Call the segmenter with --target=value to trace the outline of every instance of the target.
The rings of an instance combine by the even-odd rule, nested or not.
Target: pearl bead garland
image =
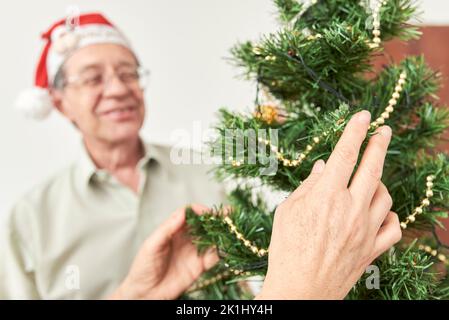
[[[421,245],[421,243],[418,247],[419,250],[424,251],[429,254],[433,256],[439,258],[437,259],[446,264],[449,264],[449,260],[447,258],[444,254],[440,253],[436,250],[427,245]]]
[[[260,257],[266,256],[268,253],[268,249],[261,249],[259,248],[248,240],[244,238],[243,234],[238,231],[237,228],[230,217],[226,216],[223,220],[229,227],[231,231],[231,232],[235,234],[238,240],[240,240],[243,244],[243,245],[249,249],[255,254]]]
[[[211,278],[200,281],[192,286],[189,290],[186,291],[186,293],[192,293],[192,292],[201,290],[219,281],[229,277],[232,275],[238,276],[242,275],[243,276],[250,276],[252,273],[248,271],[238,270],[234,269],[230,269],[228,270],[223,272],[212,277]]]
[[[286,167],[297,167],[305,160],[307,156],[321,140],[329,134],[326,130],[321,136],[317,136],[312,139],[312,143],[306,146],[306,148],[297,158],[292,160],[287,158],[279,151],[277,146],[271,145],[270,141],[265,139],[259,138],[258,141],[270,146],[271,150],[276,153],[278,160]],[[400,75],[391,98],[388,105],[385,109],[381,116],[371,123],[371,128],[376,128],[384,124],[386,120],[394,110],[394,106],[396,106],[404,85],[406,81],[407,75],[405,71],[400,74]],[[243,162],[243,161],[232,160],[232,165],[236,167],[240,166]]]
[[[373,37],[372,42],[369,42],[370,49],[371,48],[378,48],[381,42],[381,38],[380,37],[381,33],[380,28],[380,11],[383,5],[386,5],[387,1],[385,0],[381,0],[383,1],[378,1],[377,5],[374,7],[372,16],[373,18],[373,32],[372,30]]]
[[[323,135],[313,137],[311,143],[307,145],[305,150],[299,154],[296,159],[288,159],[279,151],[277,146],[271,145],[270,141],[265,139],[259,138],[258,141],[265,144],[265,145],[270,146],[271,150],[276,153],[277,159],[286,167],[297,167],[306,159],[308,154],[319,144],[322,139],[328,135],[327,131],[322,134]]]
[[[403,85],[405,84],[407,76],[406,72],[405,71],[400,74],[400,77],[396,84],[394,92],[388,104],[381,116],[371,123],[371,127],[373,128],[377,128],[379,126],[384,124],[386,120],[390,117],[390,115],[394,110],[394,108],[397,104],[400,97],[400,93],[401,93],[403,89]]]
[[[426,192],[426,198],[424,198],[421,202],[420,206],[416,207],[411,215],[408,216],[405,221],[400,223],[400,225],[402,229],[406,229],[408,224],[416,221],[416,216],[422,214],[424,208],[429,206],[430,204],[430,200],[429,200],[433,195],[432,187],[434,186],[433,181],[435,177],[433,175],[429,175],[426,179],[427,179],[426,186],[427,187]]]

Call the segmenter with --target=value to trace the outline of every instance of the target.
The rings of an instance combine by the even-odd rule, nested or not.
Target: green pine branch
[[[394,130],[386,159],[382,181],[387,187],[393,199],[393,209],[403,222],[426,196],[427,175],[434,175],[430,205],[407,226],[407,232],[424,232],[417,242],[441,246],[431,232],[449,212],[449,155],[433,151],[442,140],[441,135],[449,128],[449,112],[446,106],[437,106],[437,94],[442,76],[429,67],[422,56],[405,58],[400,64],[385,66],[377,75],[373,75],[372,58],[382,53],[382,47],[373,49],[369,45],[372,30],[368,26],[371,13],[357,0],[321,0],[307,9],[302,2],[291,0],[274,0],[279,12],[279,19],[284,25],[279,31],[263,37],[257,43],[247,42],[238,44],[231,50],[233,63],[243,70],[243,76],[266,88],[281,104],[288,114],[284,123],[274,122],[268,124],[251,114],[243,114],[221,109],[217,126],[218,138],[209,145],[218,151],[223,162],[215,168],[216,179],[256,179],[263,185],[276,189],[290,192],[296,189],[309,174],[314,162],[319,159],[328,160],[349,120],[357,111],[368,109],[374,120],[383,113],[391,98],[401,73],[406,72],[407,78],[393,111],[385,122]],[[241,285],[241,281],[252,275],[265,275],[267,267],[267,257],[254,254],[230,229],[224,221],[226,209],[220,205],[206,214],[198,216],[191,210],[187,210],[187,221],[194,240],[200,251],[210,247],[217,247],[220,258],[218,265],[204,275],[202,280],[215,279],[227,271],[227,276],[187,296],[191,298],[229,299],[250,298],[251,294]],[[436,267],[442,264],[429,254],[420,251],[405,238],[393,251],[378,258],[375,262],[381,270],[381,289],[369,290],[363,284],[369,275],[364,276],[349,294],[347,299],[447,299],[449,292],[449,278]],[[232,210],[228,214],[240,233],[259,248],[268,248],[274,212],[244,183],[228,196]],[[388,0],[381,10],[381,37],[383,42],[395,38],[405,40],[416,39],[420,35],[418,29],[407,22],[418,12],[413,0]],[[285,166],[272,149],[273,144],[287,159],[296,159],[317,137],[319,141],[298,167]],[[268,159],[278,164],[275,173],[270,175],[260,174]],[[375,129],[371,128],[361,150],[362,155]],[[228,159],[229,155],[242,165],[235,165]],[[256,158],[256,163],[248,163],[250,158]],[[236,133],[242,134],[243,139],[237,138]],[[266,139],[272,144],[263,145]],[[262,147],[252,148],[261,143]],[[237,274],[228,272],[238,270]]]

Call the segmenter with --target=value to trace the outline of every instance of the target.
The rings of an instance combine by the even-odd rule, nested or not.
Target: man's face
[[[118,143],[138,137],[139,131],[143,124],[145,113],[143,91],[139,85],[139,81],[133,80],[133,76],[138,67],[135,56],[125,47],[113,44],[97,44],[78,49],[66,62],[64,66],[64,72],[67,83],[63,90],[57,90],[56,97],[58,108],[67,118],[76,124],[84,138],[98,140],[109,143]]]

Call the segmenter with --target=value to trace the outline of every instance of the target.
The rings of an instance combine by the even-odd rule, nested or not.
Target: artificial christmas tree
[[[435,235],[434,229],[447,214],[449,206],[449,157],[445,154],[434,154],[433,147],[438,143],[441,134],[449,125],[449,113],[446,107],[436,107],[440,75],[427,66],[422,56],[407,58],[399,64],[386,66],[376,75],[373,66],[373,58],[383,54],[383,43],[395,37],[405,41],[418,38],[420,34],[418,28],[407,23],[415,14],[417,9],[411,0],[362,1],[358,0],[323,0],[304,2],[293,0],[275,0],[282,26],[278,32],[266,36],[256,43],[248,42],[239,44],[232,49],[235,64],[244,69],[245,78],[255,80],[257,89],[255,111],[246,115],[221,109],[217,138],[211,145],[211,149],[218,150],[223,161],[216,167],[216,177],[221,180],[236,179],[239,185],[229,196],[230,210],[220,205],[207,214],[199,216],[188,210],[188,221],[191,232],[200,250],[213,246],[217,248],[221,259],[218,265],[209,271],[184,297],[219,299],[251,298],[252,294],[244,284],[246,279],[266,274],[274,210],[253,187],[255,182],[287,194],[295,190],[308,175],[315,161],[319,159],[327,160],[351,116],[362,109],[369,110],[373,118],[368,136],[374,134],[375,129],[384,124],[389,125],[393,131],[382,179],[393,199],[393,209],[399,216],[404,234],[403,240],[372,263],[380,269],[379,286],[368,286],[372,274],[367,272],[349,294],[347,299],[440,299],[449,297],[449,279],[446,275],[449,262],[446,256],[446,248]]]

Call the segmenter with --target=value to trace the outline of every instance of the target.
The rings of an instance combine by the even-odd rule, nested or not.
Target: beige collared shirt
[[[190,203],[201,203],[208,206],[224,202],[224,191],[207,173],[210,167],[199,165],[175,165],[170,160],[170,148],[162,146],[147,144],[145,156],[138,165],[142,175],[139,193],[135,193],[104,171],[96,168],[87,153],[77,162],[25,196],[12,210],[0,235],[0,299],[102,299],[112,293],[125,277],[141,244],[173,211]]]

